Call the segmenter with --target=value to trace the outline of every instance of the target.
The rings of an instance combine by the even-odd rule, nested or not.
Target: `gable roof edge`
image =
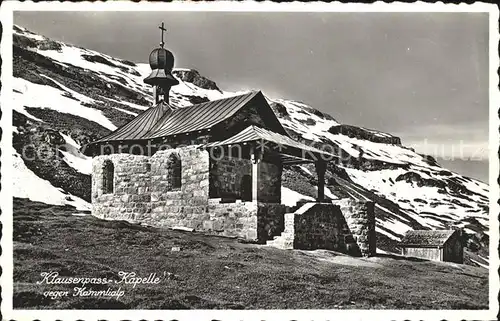
[[[260,89],[253,98],[258,97],[262,99],[265,103],[268,109],[273,115],[282,132],[281,134],[282,134],[291,138],[291,137],[284,127],[283,126],[278,117],[268,102],[265,96]]]

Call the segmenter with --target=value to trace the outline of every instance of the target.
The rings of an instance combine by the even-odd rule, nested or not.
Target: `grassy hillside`
[[[33,309],[55,308],[60,309],[79,309],[91,307],[98,309],[283,309],[291,308],[342,309],[486,309],[488,305],[488,270],[480,268],[384,255],[371,258],[353,258],[329,251],[290,251],[240,242],[236,239],[141,226],[119,221],[104,221],[91,216],[75,216],[75,208],[48,205],[15,198],[14,203],[14,307]],[[159,284],[134,286],[130,284],[86,285],[94,290],[117,289],[120,285],[125,294],[119,299],[72,297],[74,285],[55,284],[57,285],[37,284],[41,279],[40,272],[57,271],[61,276],[98,277],[119,280],[118,271],[136,272],[137,276],[146,277],[152,272],[162,277]],[[70,293],[68,297],[53,299],[43,296],[45,290],[66,290]]]
[[[52,40],[16,26],[13,38],[13,123],[14,127],[13,140],[15,163],[13,192],[15,196],[57,205],[77,204],[81,210],[90,208],[91,159],[80,152],[81,147],[104,136],[129,121],[152,104],[151,88],[142,81],[151,72],[148,64],[135,63],[69,44]],[[440,229],[463,228],[466,234],[465,245],[471,256],[464,259],[466,264],[488,266],[489,230],[489,188],[486,184],[450,171],[442,167],[431,157],[418,154],[411,148],[403,146],[399,137],[379,131],[342,123],[335,118],[299,101],[268,98],[269,104],[290,136],[308,145],[324,148],[343,158],[339,164],[329,163],[326,173],[327,184],[325,193],[328,198],[348,198],[375,201],[377,248],[386,252],[400,253],[399,242],[406,231],[416,229]],[[172,71],[179,83],[171,89],[170,102],[174,107],[185,107],[193,104],[232,96],[239,93],[223,91],[215,83],[194,70],[181,68]],[[286,166],[282,178],[283,187],[287,189],[282,201],[291,207],[297,200],[316,197],[317,175],[313,165]]]

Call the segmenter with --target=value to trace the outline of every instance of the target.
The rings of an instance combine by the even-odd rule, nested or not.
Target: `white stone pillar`
[[[262,153],[256,148],[252,148],[250,156],[251,156],[252,170],[252,198],[253,202],[258,200],[258,195],[259,173],[259,164],[261,160],[262,156]]]

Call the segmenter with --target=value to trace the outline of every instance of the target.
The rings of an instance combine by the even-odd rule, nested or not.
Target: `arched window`
[[[106,194],[110,194],[114,192],[114,167],[113,163],[109,160],[105,160],[103,166],[103,172],[102,176],[103,182],[102,187],[103,185],[103,193]]]
[[[179,156],[175,154],[171,154],[168,159],[167,164],[168,174],[169,186],[168,190],[177,190],[181,188],[181,179],[182,167],[181,160]]]

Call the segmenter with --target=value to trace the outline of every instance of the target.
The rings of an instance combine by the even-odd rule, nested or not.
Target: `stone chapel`
[[[85,146],[85,154],[93,156],[92,171],[92,214],[101,218],[122,220],[173,228],[186,228],[226,236],[231,236],[284,248],[314,249],[319,248],[330,249],[357,255],[371,255],[375,253],[375,222],[373,203],[345,199],[334,202],[324,200],[325,171],[329,160],[334,159],[334,155],[294,140],[289,136],[260,91],[184,107],[172,106],[169,102],[169,90],[180,82],[171,73],[174,66],[174,57],[171,51],[165,49],[163,39],[159,47],[153,50],[148,58],[152,73],[143,81],[153,87],[154,105],[136,116],[133,120],[106,136]],[[281,177],[284,164],[315,163],[318,180],[317,201],[303,204],[291,212],[281,203]]]

